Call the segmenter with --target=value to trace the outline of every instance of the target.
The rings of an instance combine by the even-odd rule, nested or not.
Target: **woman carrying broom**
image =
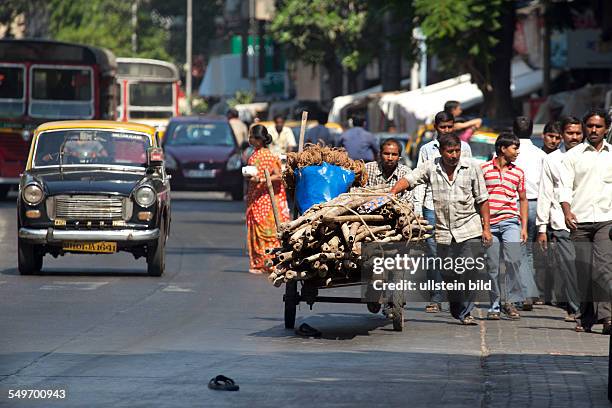
[[[271,200],[267,188],[264,170],[268,170],[273,186],[280,217],[280,222],[286,222],[290,220],[286,194],[281,178],[281,160],[266,147],[272,142],[272,136],[268,134],[267,129],[261,125],[255,125],[250,129],[249,142],[255,151],[248,160],[248,165],[257,167],[257,175],[250,178],[248,187],[246,216],[247,228],[247,241],[250,260],[249,273],[259,274],[272,271],[263,264],[269,256],[265,254],[265,249],[279,247],[280,243],[276,235],[276,228]]]

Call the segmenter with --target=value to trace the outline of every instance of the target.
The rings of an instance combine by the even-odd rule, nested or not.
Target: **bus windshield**
[[[130,95],[130,106],[166,106],[172,109],[173,101],[173,83],[167,83],[139,82],[141,83],[133,83],[129,85]]]
[[[129,118],[134,119],[161,118],[168,118],[173,116],[173,83],[164,82],[138,82],[129,84]]]
[[[15,117],[23,115],[25,110],[24,80],[25,72],[25,66],[7,64],[5,65],[0,65],[0,110],[3,116],[10,117]]]
[[[120,131],[86,129],[88,130],[72,130],[52,131],[41,133],[38,138],[35,149],[33,167],[50,166],[59,166],[61,160],[61,165],[112,165],[146,167],[147,159],[146,151],[150,146],[150,139],[145,135]]]
[[[31,88],[32,102],[30,106],[30,114],[35,117],[56,118],[90,118],[94,116],[92,70],[87,67],[67,67],[33,66],[31,80]]]

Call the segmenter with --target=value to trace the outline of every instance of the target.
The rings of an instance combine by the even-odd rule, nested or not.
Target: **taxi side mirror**
[[[158,147],[153,147],[155,148],[149,148],[147,151],[148,166],[151,167],[158,167],[163,165],[164,161],[164,156],[163,149]]]

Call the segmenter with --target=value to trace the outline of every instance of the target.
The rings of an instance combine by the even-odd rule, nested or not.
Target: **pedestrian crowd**
[[[550,122],[544,127],[542,149],[532,143],[533,124],[528,117],[516,117],[511,131],[499,133],[495,142],[495,157],[481,164],[471,160],[469,146],[464,145],[450,115],[445,111],[438,113],[434,120],[436,138],[420,148],[417,168],[393,183],[392,192],[396,194],[412,188],[415,211],[435,226],[435,235],[428,243],[429,256],[474,256],[474,242],[480,240],[485,246],[488,276],[492,283],[487,319],[498,320],[504,315],[513,320],[520,319],[522,311],[531,311],[534,304],[553,303],[566,310],[565,320],[576,324],[575,330],[589,332],[595,324],[603,324],[602,334],[611,334],[612,233],[612,146],[604,139],[610,127],[610,118],[607,112],[593,108],[581,120],[572,116],[563,117],[560,122]],[[451,314],[465,325],[476,324],[470,313],[474,307],[474,294],[467,292],[459,299],[449,299]],[[434,313],[441,311],[441,292],[432,292],[426,311]],[[440,281],[455,278],[440,271],[428,271],[432,280]]]
[[[581,119],[570,115],[545,125],[542,137],[542,149],[532,142],[533,122],[527,117],[515,117],[512,128],[499,134],[495,141],[495,155],[482,164],[473,159],[469,143],[471,133],[483,123],[481,119],[464,120],[459,102],[449,101],[434,118],[435,135],[432,140],[420,147],[415,170],[400,163],[403,146],[397,139],[386,139],[379,145],[373,135],[364,129],[364,120],[353,118],[352,127],[341,135],[338,144],[346,149],[352,159],[365,161],[369,186],[386,184],[399,199],[412,203],[414,210],[434,227],[434,235],[426,241],[428,256],[441,258],[452,257],[477,257],[480,251],[486,253],[486,273],[491,282],[487,319],[498,320],[504,316],[511,320],[519,320],[523,312],[532,310],[534,304],[554,304],[564,309],[566,322],[575,322],[575,330],[589,332],[594,325],[603,324],[603,334],[610,334],[612,326],[611,302],[612,260],[612,150],[605,137],[610,128],[610,117],[604,110],[592,109]],[[258,168],[258,175],[250,178],[247,205],[248,242],[251,259],[250,272],[264,273],[265,248],[274,247],[276,239],[271,204],[265,188],[264,167],[271,175],[284,221],[290,219],[286,196],[280,180],[280,156],[296,147],[294,135],[279,115],[270,129],[257,124],[250,129],[249,142],[256,149],[248,163]],[[430,313],[440,313],[444,302],[448,300],[451,315],[465,325],[477,324],[471,314],[475,304],[475,295],[469,291],[450,294],[446,300],[442,291],[432,291],[425,310]],[[320,117],[318,125],[306,132],[306,141],[331,145],[329,132],[325,127],[325,117]],[[434,267],[427,270],[427,278],[437,282],[458,278]],[[470,280],[470,274],[463,274],[459,279]]]

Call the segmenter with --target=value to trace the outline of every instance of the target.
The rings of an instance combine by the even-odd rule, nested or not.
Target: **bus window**
[[[32,68],[31,90],[32,100],[30,111],[31,116],[43,116],[49,118],[57,117],[66,118],[88,118],[93,117],[93,93],[92,72],[90,68],[37,67]]]
[[[129,117],[138,119],[149,118],[171,117],[173,114],[173,83],[141,82],[139,83],[133,83],[129,84]]]
[[[0,111],[8,117],[17,117],[23,115],[25,110],[24,85],[24,76],[25,70],[24,66],[7,64],[5,65],[0,65]]]

